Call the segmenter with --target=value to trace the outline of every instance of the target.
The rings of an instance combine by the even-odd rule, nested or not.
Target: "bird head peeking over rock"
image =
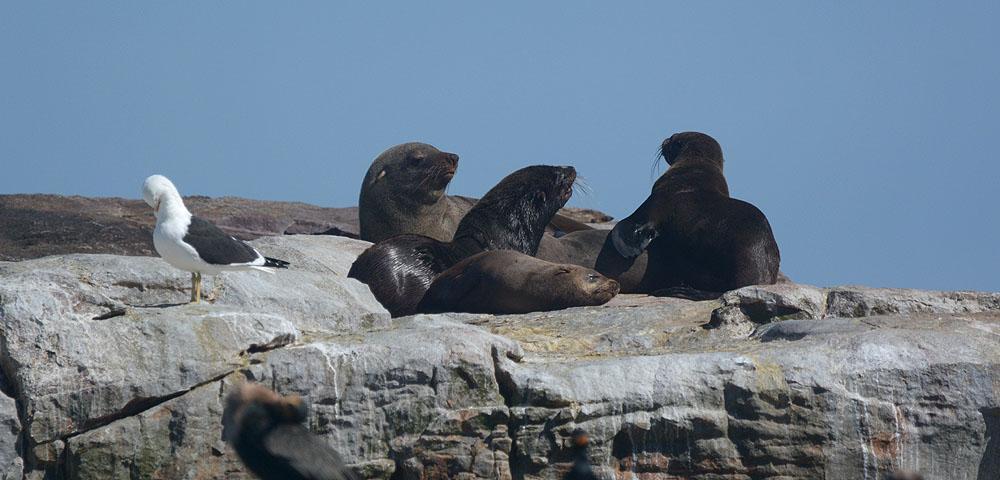
[[[284,397],[258,384],[244,384],[237,386],[226,398],[222,420],[224,440],[231,444],[246,467],[262,480],[353,480],[358,478],[345,464],[341,457],[325,441],[308,430],[304,424],[309,409],[299,396]]]

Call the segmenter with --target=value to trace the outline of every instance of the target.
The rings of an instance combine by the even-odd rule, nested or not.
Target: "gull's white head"
[[[166,198],[181,198],[174,184],[167,178],[161,175],[152,175],[144,181],[142,192],[144,201],[154,209],[154,213],[158,214],[160,210],[161,204]]]

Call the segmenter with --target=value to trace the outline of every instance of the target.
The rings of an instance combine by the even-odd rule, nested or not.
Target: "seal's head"
[[[605,304],[618,294],[620,290],[620,286],[618,282],[603,275],[594,270],[580,266],[568,264],[554,264],[552,280],[557,282],[567,278],[574,288],[570,290],[568,306],[595,306]],[[561,288],[555,283],[549,283],[556,291]],[[582,441],[586,441],[585,434]]]
[[[577,172],[570,166],[557,166],[537,165],[523,168],[511,173],[484,195],[461,221],[455,233],[455,239],[474,237],[480,250],[497,250],[508,249],[531,255],[535,254],[546,226],[559,209],[563,207],[572,195]]]
[[[660,154],[669,165],[673,165],[680,159],[697,159],[717,163],[721,169],[723,162],[723,156],[720,144],[713,138],[706,134],[698,132],[681,132],[673,135],[663,141],[660,150]]]
[[[306,404],[296,395],[284,397],[258,384],[243,384],[238,386],[227,396],[222,419],[223,428],[222,439],[234,444],[244,438],[256,438],[276,425],[288,423],[297,424],[304,422],[308,412]]]
[[[142,194],[144,200],[148,205],[154,209],[154,214],[159,215],[161,206],[164,201],[169,200],[180,199],[180,196],[174,184],[165,176],[156,174],[148,177],[143,183]]]
[[[376,158],[365,177],[362,195],[368,194],[402,204],[411,203],[421,205],[434,204],[442,198],[446,188],[456,173],[459,157],[455,154],[441,151],[430,145],[417,142],[410,142],[391,147]]]

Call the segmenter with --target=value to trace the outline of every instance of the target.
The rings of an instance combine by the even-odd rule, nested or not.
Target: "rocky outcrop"
[[[390,319],[364,286],[346,277],[347,268],[366,243],[336,236],[283,236],[254,241],[262,252],[292,261],[294,268],[276,273],[231,273],[205,279],[209,302],[187,306],[189,277],[155,258],[96,255],[69,255],[0,265],[0,476],[36,478],[250,478],[221,438],[221,399],[234,382],[257,381],[286,394],[299,393],[313,406],[307,423],[367,478],[557,479],[569,466],[569,435],[578,426],[591,432],[593,463],[604,478],[694,478],[699,479],[804,478],[876,479],[895,469],[920,470],[929,479],[991,479],[1000,477],[1000,307],[997,294],[876,289],[852,287],[824,289],[794,284],[744,288],[711,303],[624,295],[603,306],[512,316],[453,314]]]
[[[151,235],[155,220],[151,209],[142,200],[34,194],[30,195],[0,195],[0,260],[20,260],[60,254],[83,253],[102,253],[122,255],[155,255]],[[357,232],[357,207],[325,208],[298,202],[261,201],[232,197],[213,198],[202,196],[184,197],[185,203],[192,212],[215,223],[229,233],[242,239],[252,239],[267,235]]]
[[[100,253],[122,255],[155,256],[151,233],[155,223],[152,211],[142,200],[35,194],[20,195],[0,195],[0,261],[16,261],[52,255],[79,253]],[[291,234],[320,234],[356,237],[359,231],[357,207],[330,208],[295,202],[264,201],[232,197],[189,196],[184,198],[186,206],[195,214],[211,221],[230,234],[245,240],[268,236]],[[597,224],[610,221],[612,217],[595,210],[564,207],[560,213],[579,222]]]

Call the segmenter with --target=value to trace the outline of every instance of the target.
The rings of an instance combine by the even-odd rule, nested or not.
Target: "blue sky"
[[[781,249],[783,270],[798,281],[820,285],[855,284],[920,288],[1000,290],[997,140],[1000,134],[1000,3],[994,0],[943,4],[932,2],[700,2],[695,6],[657,2],[523,2],[487,8],[475,2],[361,2],[351,5],[302,1],[280,6],[262,2],[7,2],[0,11],[0,193],[37,192],[138,198],[142,179],[155,172],[170,176],[183,193],[302,201],[329,206],[356,205],[360,181],[371,160],[389,145],[422,140],[462,156],[452,194],[480,195],[512,169],[538,163],[574,165],[593,190],[570,201],[624,217],[643,201],[652,183],[654,152],[662,139],[677,131],[700,130],[715,136],[725,149],[727,178],[734,196],[754,203],[768,215]]]

